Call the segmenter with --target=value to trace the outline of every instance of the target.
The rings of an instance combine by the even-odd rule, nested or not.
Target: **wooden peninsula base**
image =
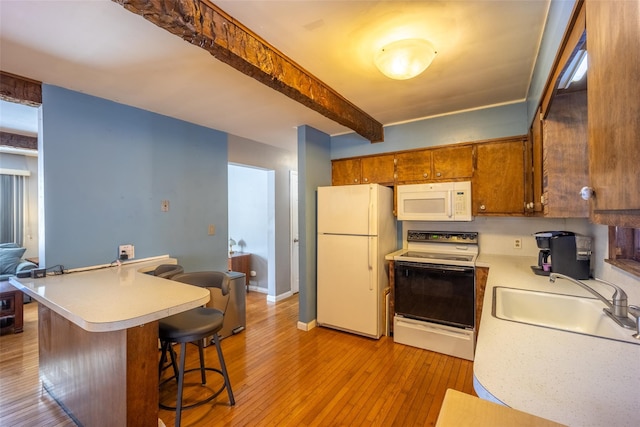
[[[39,308],[39,358],[40,374],[44,387],[74,420],[77,424],[87,426],[156,426],[158,417],[158,322],[154,321],[143,325],[122,330],[102,332],[88,332],[40,303]]]

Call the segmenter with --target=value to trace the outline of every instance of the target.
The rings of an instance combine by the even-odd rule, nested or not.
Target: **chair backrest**
[[[203,271],[201,272],[192,272],[180,274],[172,277],[173,280],[201,287],[211,287],[220,289],[223,296],[226,296],[229,292],[230,281],[229,277],[225,272],[215,271]]]
[[[162,264],[157,266],[153,273],[154,276],[164,278],[170,279],[174,276],[180,274],[184,272],[184,270],[182,266],[175,264]]]

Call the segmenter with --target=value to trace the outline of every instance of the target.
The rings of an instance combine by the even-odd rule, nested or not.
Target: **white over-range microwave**
[[[397,220],[426,221],[472,221],[471,181],[466,181],[452,182],[417,184],[401,185],[397,186]]]

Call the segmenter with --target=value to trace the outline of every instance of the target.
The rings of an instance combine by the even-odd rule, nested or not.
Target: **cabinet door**
[[[587,11],[587,48],[589,57],[588,82],[588,130],[590,181],[596,193],[591,203],[591,220],[596,223],[639,228],[640,224],[640,192],[637,187],[640,180],[640,151],[637,146],[640,133],[640,85],[637,72],[640,68],[640,1],[587,1],[586,5]]]
[[[532,178],[533,208],[534,212],[543,212],[542,199],[543,175],[542,168],[543,162],[542,158],[543,146],[543,125],[541,109],[538,108],[532,124],[530,135],[530,137],[532,148]]]
[[[589,179],[587,144],[587,94],[584,90],[555,96],[551,102],[548,114],[543,124],[543,189],[544,213],[546,217],[570,218],[589,217],[589,203],[579,196],[581,188],[588,185]]]
[[[469,146],[440,148],[432,150],[433,164],[433,178],[436,180],[447,180],[463,178],[470,178],[473,173],[473,148],[470,144]]]
[[[525,196],[524,162],[526,145],[523,139],[482,143],[476,145],[476,167],[472,183],[472,202],[474,215],[493,214],[524,214]]]
[[[396,153],[395,157],[396,161],[396,183],[416,183],[425,181],[431,179],[431,170],[432,150],[420,150],[416,151]]]
[[[365,184],[375,183],[382,184],[393,184],[394,180],[394,154],[389,154],[387,155],[383,155],[361,158],[362,183]]]
[[[361,158],[356,158],[354,159],[348,159],[332,160],[332,185],[336,186],[339,185],[361,184]]]

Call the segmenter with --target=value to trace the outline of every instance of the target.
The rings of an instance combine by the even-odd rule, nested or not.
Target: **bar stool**
[[[182,266],[175,264],[162,264],[157,266],[153,272],[153,276],[170,279],[174,276],[184,273],[184,270]]]
[[[177,377],[178,390],[176,406],[172,407],[160,403],[160,408],[177,411],[175,425],[180,426],[182,410],[196,407],[211,401],[226,388],[231,406],[236,405],[221,347],[219,338],[217,333],[222,329],[224,318],[223,312],[214,308],[199,307],[159,320],[159,335],[162,351],[159,366],[159,374],[163,371],[167,352],[169,353],[174,371],[174,376],[162,381],[161,385]],[[206,371],[216,372],[222,376],[224,381],[221,387],[210,396],[198,402],[183,406],[183,397],[184,377],[185,373],[200,370],[202,385],[206,384]],[[215,272],[197,272],[177,275],[173,279],[181,282],[204,287],[219,287],[223,295],[229,294],[229,281],[225,273]],[[203,340],[213,335],[213,340],[220,363],[221,369],[205,367],[203,348]],[[193,343],[198,345],[200,361],[200,368],[185,370],[186,343]],[[180,361],[178,367],[175,358],[175,353],[172,347],[172,343],[180,343]]]

